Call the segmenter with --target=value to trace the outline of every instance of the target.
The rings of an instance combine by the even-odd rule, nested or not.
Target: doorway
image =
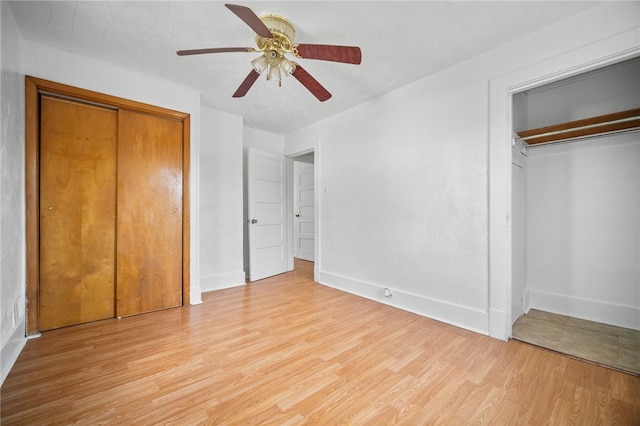
[[[294,258],[317,264],[318,258],[318,196],[314,189],[318,182],[315,151],[311,149],[288,155],[248,147],[245,157],[245,238],[244,242],[245,264],[248,282],[294,270],[295,266]],[[260,224],[268,225],[272,231],[264,234],[264,247],[270,250],[271,256],[260,257],[261,241]],[[307,249],[303,254],[294,250],[296,236],[303,241],[302,246]],[[296,170],[301,185],[294,185]],[[295,190],[303,192],[302,198],[294,193]],[[303,232],[294,232],[295,225],[299,227]],[[261,208],[262,203],[267,203],[269,208]],[[261,258],[266,267],[262,269]],[[303,256],[311,260],[302,260]],[[264,160],[257,161],[258,156]]]
[[[287,185],[288,203],[288,229],[289,233],[288,244],[288,269],[292,270],[303,261],[311,262],[315,265],[318,255],[317,232],[318,226],[317,222],[318,218],[317,173],[315,150],[307,150],[287,157],[287,173],[289,177]]]
[[[293,171],[293,209],[292,213],[293,225],[293,254],[295,258],[313,262],[315,261],[315,253],[314,242],[315,238],[314,229],[315,218],[314,205],[314,172],[313,153],[294,158]]]

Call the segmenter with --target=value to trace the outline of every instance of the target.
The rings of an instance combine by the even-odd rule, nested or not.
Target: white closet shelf
[[[640,108],[627,110],[584,119],[547,126],[529,130],[520,131],[516,132],[520,139],[524,140],[528,145],[533,145],[558,141],[580,137],[640,128]]]

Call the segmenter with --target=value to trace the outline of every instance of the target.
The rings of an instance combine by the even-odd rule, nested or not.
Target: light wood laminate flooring
[[[622,370],[633,374],[640,375],[640,331],[571,317],[532,309],[527,314],[520,317],[513,326],[513,337],[519,340],[610,367]]]
[[[640,378],[513,340],[505,342],[438,322],[312,282],[312,263],[297,260],[296,271],[243,286],[203,294],[204,304],[160,311],[116,320],[107,320],[47,332],[27,344],[2,387],[1,392],[2,426],[62,424],[170,425],[229,424],[318,425],[457,424],[615,424],[632,425],[640,423]]]

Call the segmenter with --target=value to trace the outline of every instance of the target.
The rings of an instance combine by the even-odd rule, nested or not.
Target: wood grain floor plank
[[[257,424],[293,425],[480,424],[640,424],[640,378],[515,341],[504,342],[313,283],[313,263],[297,261],[295,271],[248,285],[203,294],[203,305],[172,309],[116,320],[105,320],[43,333],[40,339],[30,340],[1,388],[1,425],[94,424],[142,425]]]

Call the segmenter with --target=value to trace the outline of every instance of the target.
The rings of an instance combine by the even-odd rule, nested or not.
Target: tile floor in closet
[[[640,331],[580,319],[562,315],[531,309],[528,314],[521,316],[513,326],[513,338],[525,342],[630,373],[640,376]]]

